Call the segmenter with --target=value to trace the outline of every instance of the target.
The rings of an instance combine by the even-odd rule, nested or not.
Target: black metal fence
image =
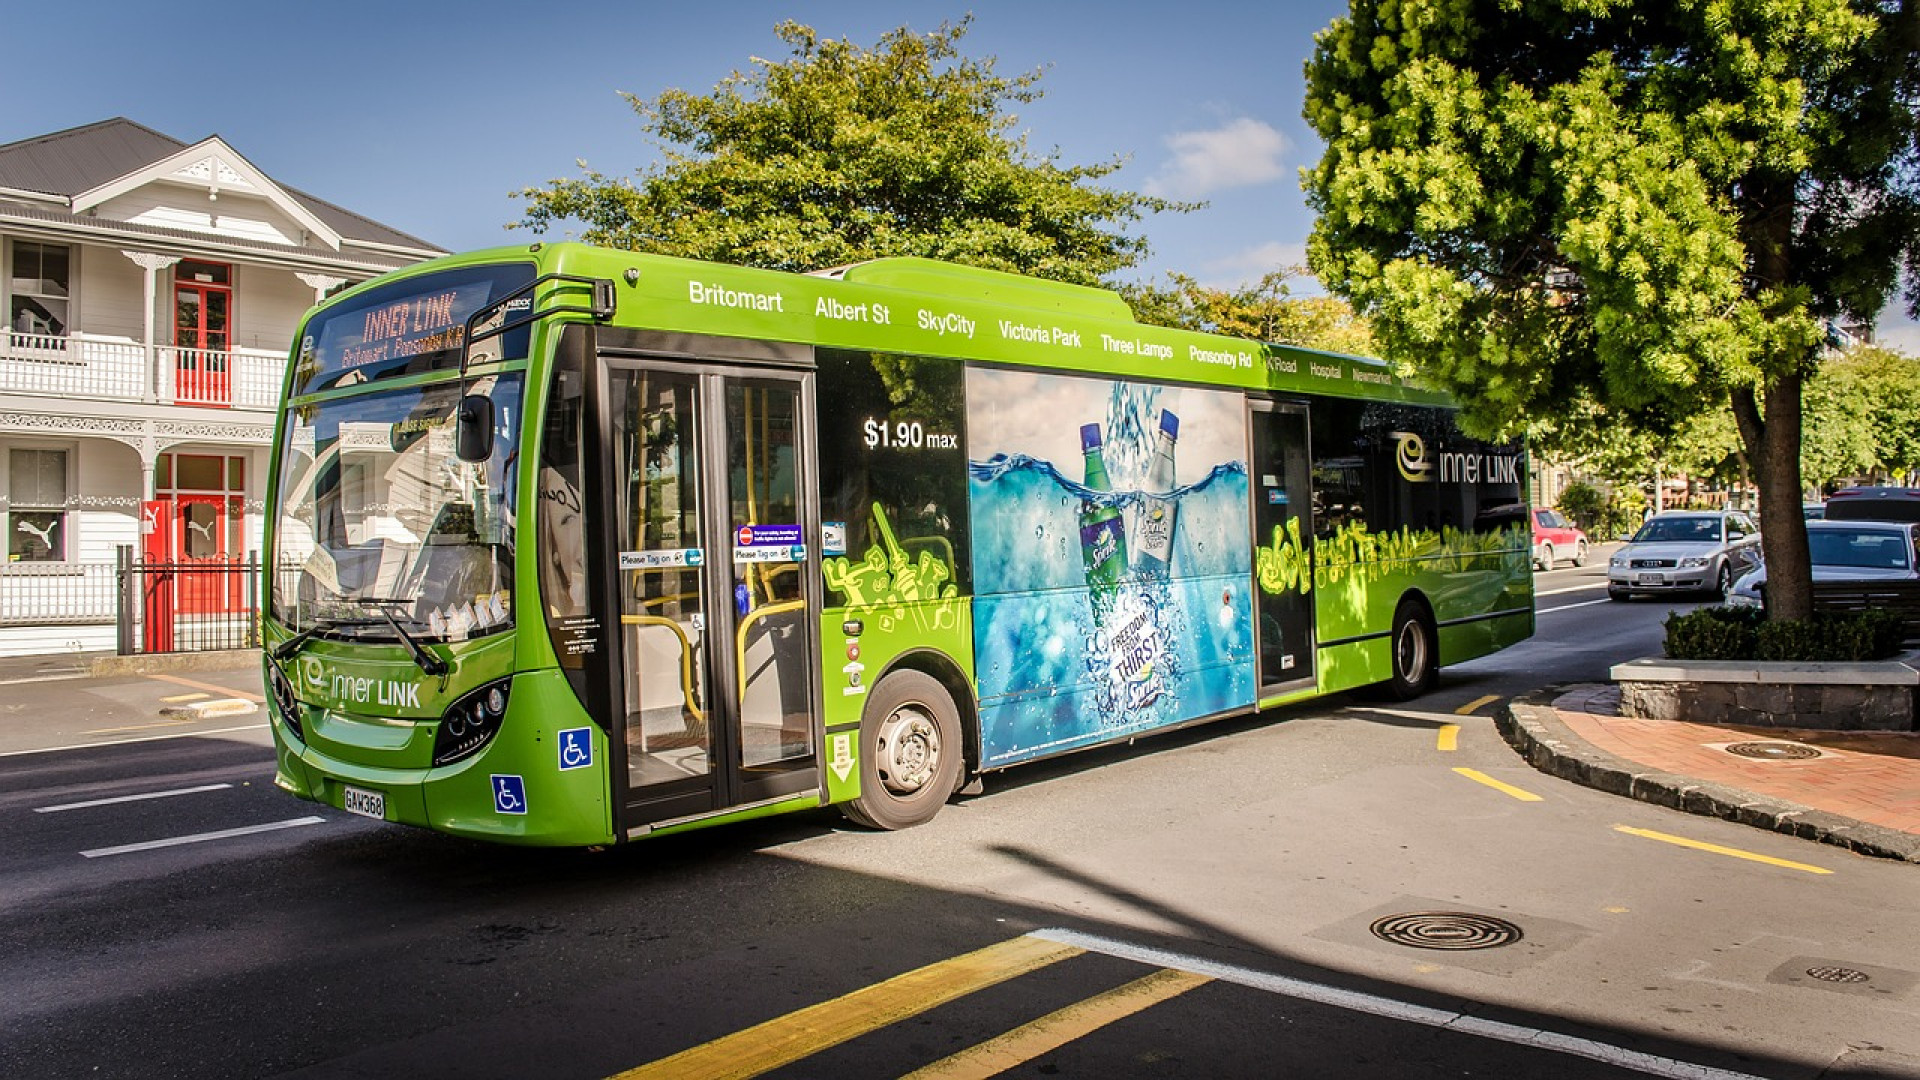
[[[117,572],[117,651],[122,654],[208,651],[257,647],[260,642],[259,610],[262,563],[256,555],[233,559],[198,559],[157,562],[135,559],[123,548]]]

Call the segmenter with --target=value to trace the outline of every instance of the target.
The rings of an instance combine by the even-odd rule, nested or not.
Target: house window
[[[60,449],[12,449],[9,454],[10,506],[8,518],[8,557],[10,562],[58,562],[67,560],[68,544],[67,534],[68,452]]]
[[[70,253],[67,247],[20,241],[13,243],[12,274],[9,284],[10,310],[8,326],[17,333],[51,337],[63,337],[68,333],[70,292]]]

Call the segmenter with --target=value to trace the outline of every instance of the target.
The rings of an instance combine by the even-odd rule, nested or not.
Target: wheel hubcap
[[[1409,622],[1402,627],[1396,643],[1396,652],[1399,663],[1399,674],[1409,682],[1416,682],[1423,676],[1426,663],[1427,642],[1417,623]]]
[[[892,713],[880,727],[878,733],[878,768],[885,787],[894,794],[910,794],[921,789],[932,780],[940,764],[941,744],[937,726],[927,714],[916,706],[905,706]]]

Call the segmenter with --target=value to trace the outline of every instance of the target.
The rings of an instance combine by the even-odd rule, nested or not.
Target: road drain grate
[[[1823,755],[1818,748],[1795,743],[1772,741],[1732,743],[1725,747],[1726,752],[1747,758],[1765,760],[1800,760],[1817,758]]]
[[[1865,972],[1851,968],[1835,966],[1817,966],[1807,969],[1806,974],[1813,978],[1827,982],[1845,984],[1860,984],[1870,981],[1870,976]]]
[[[1369,930],[1376,936],[1391,943],[1424,949],[1458,951],[1488,949],[1509,945],[1522,940],[1523,934],[1520,926],[1502,919],[1472,913],[1428,911],[1390,915],[1374,921]]]

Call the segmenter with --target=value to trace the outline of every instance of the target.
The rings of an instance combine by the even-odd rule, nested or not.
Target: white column
[[[161,380],[159,358],[160,353],[155,338],[156,323],[155,312],[158,271],[172,267],[181,260],[179,256],[166,256],[154,253],[125,251],[121,253],[145,271],[144,342],[149,354],[148,380],[146,399],[151,402],[157,400]]]

